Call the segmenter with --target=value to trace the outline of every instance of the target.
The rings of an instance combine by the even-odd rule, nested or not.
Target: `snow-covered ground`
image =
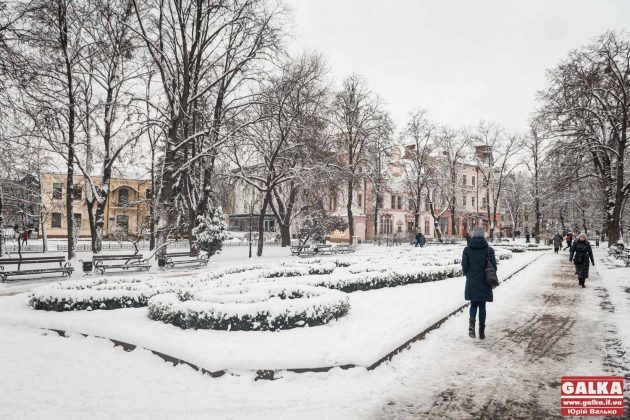
[[[0,332],[3,338],[0,365],[4,383],[0,386],[0,418],[248,418],[353,419],[414,416],[421,418],[435,406],[433,418],[465,418],[486,403],[506,403],[495,395],[515,395],[523,390],[525,400],[535,397],[555,416],[558,390],[552,386],[560,374],[612,374],[624,368],[624,360],[613,360],[620,368],[609,367],[603,358],[612,334],[601,330],[594,334],[589,332],[594,325],[614,326],[618,348],[628,350],[627,321],[630,310],[627,287],[628,270],[597,267],[600,272],[587,282],[588,289],[579,289],[571,274],[565,279],[567,255],[534,252],[517,255],[500,266],[502,276],[536,257],[541,257],[495,291],[495,302],[488,307],[488,339],[484,342],[469,339],[466,334],[466,313],[454,316],[437,330],[373,371],[359,368],[318,373],[281,373],[276,381],[254,381],[254,374],[240,372],[214,379],[181,365],[176,368],[141,348],[127,353],[107,340],[78,336],[66,338],[16,324],[41,325],[57,323],[100,331],[133,334],[128,337],[158,346],[153,328],[173,330],[177,328],[147,320],[138,309],[65,313],[36,312],[25,306],[24,295],[0,298]],[[160,344],[211,364],[213,358],[198,354],[208,352],[224,359],[243,361],[245,356],[275,363],[267,366],[281,366],[284,354],[302,362],[314,361],[310,355],[326,349],[333,349],[316,363],[349,360],[342,357],[377,356],[385,347],[421,329],[463,302],[463,279],[455,278],[436,282],[350,293],[352,310],[345,318],[324,326],[271,333],[206,331],[193,341],[184,330]],[[570,316],[574,322],[554,324],[536,334],[531,322],[547,322]],[[489,392],[471,396],[466,390],[472,380],[473,390],[489,388]],[[248,341],[247,334],[256,334],[256,340]],[[547,354],[536,353],[536,349],[548,349]],[[104,317],[121,317],[113,322]],[[250,345],[246,353],[238,349]],[[451,404],[435,403],[450,399]],[[598,264],[604,253],[598,252]],[[615,308],[611,312],[605,301]]]

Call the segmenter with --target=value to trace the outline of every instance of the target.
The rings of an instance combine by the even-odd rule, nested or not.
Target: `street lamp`
[[[249,258],[253,257],[252,256],[252,218],[253,214],[254,206],[253,202],[249,204]]]

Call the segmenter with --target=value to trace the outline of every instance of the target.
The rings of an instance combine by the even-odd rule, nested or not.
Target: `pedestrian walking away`
[[[466,277],[465,290],[465,299],[470,301],[469,336],[475,339],[475,327],[477,312],[479,315],[479,339],[485,339],[486,303],[493,301],[493,294],[492,289],[486,279],[486,268],[487,264],[491,264],[496,271],[497,265],[494,251],[488,244],[485,238],[485,233],[482,227],[475,227],[472,232],[470,241],[463,251],[462,260],[462,268],[463,272]]]
[[[566,240],[567,246],[562,250],[570,249],[572,244],[573,239],[573,235],[571,233],[567,233],[565,240]]]
[[[589,260],[594,267],[594,260],[591,246],[587,239],[586,235],[583,233],[579,235],[577,240],[572,244],[569,260],[574,263],[577,276],[578,276],[579,285],[583,288],[585,287],[585,281],[588,277],[589,273]]]
[[[25,230],[21,233],[21,237],[22,245],[28,245],[29,234],[27,230]]]
[[[421,247],[425,246],[426,240],[423,234],[419,231],[418,231],[415,238],[416,239],[415,246],[416,247],[420,246]]]
[[[562,243],[563,241],[562,236],[558,233],[556,233],[553,239],[554,251],[556,253],[558,253],[560,248],[562,247]]]
[[[469,233],[467,231],[465,235],[464,235],[466,242],[467,246],[469,244],[471,237]]]

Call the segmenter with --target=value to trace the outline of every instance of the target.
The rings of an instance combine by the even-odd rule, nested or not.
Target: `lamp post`
[[[254,206],[253,202],[249,204],[249,258],[253,257],[252,256],[252,219]]]

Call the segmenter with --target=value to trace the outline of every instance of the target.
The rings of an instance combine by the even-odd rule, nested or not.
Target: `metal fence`
[[[128,242],[103,242],[101,248],[104,251],[130,250],[134,250],[133,244]],[[43,253],[43,245],[25,245],[21,247],[21,253]],[[186,249],[190,246],[188,241],[174,241],[168,243],[168,249]],[[76,243],[75,252],[91,252],[91,243],[82,242],[77,244]],[[67,252],[68,248],[67,244],[58,244],[50,247],[48,251]],[[222,247],[235,247],[242,246],[246,247],[250,244],[246,241],[241,242],[224,242]],[[5,244],[4,250],[8,253],[18,253],[18,246],[14,244],[11,245]],[[150,242],[146,241],[140,241],[138,244],[138,249],[148,250]],[[265,241],[264,246],[276,246],[280,245],[279,241]],[[258,241],[252,241],[252,246],[256,246]]]

